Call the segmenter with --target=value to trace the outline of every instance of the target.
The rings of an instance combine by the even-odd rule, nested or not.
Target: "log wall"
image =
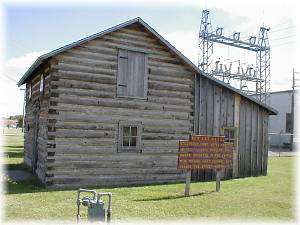
[[[44,65],[41,70],[36,73],[30,81],[26,83],[26,97],[24,133],[24,163],[32,169],[33,165],[33,148],[35,144],[34,141],[34,133],[36,128],[38,129],[36,145],[37,151],[37,165],[36,170],[33,172],[38,176],[42,183],[45,183],[46,171],[47,152],[48,130],[48,116],[50,85],[50,74],[48,65]],[[42,95],[40,92],[40,82],[42,72],[44,75],[44,92]],[[35,116],[38,121],[38,127],[35,126]],[[31,84],[31,98],[29,98],[29,90]],[[36,116],[34,112],[36,108]]]
[[[176,57],[155,38],[151,34],[136,26],[131,26],[96,39],[60,54],[52,60],[51,87],[49,114],[49,121],[53,122],[49,136],[48,144],[53,147],[48,147],[48,160],[47,183],[54,187],[91,185],[104,186],[113,186],[137,184],[179,182],[184,180],[184,173],[176,169],[177,163],[178,140],[187,139],[189,135],[193,133],[194,91],[194,72],[177,57]],[[124,48],[144,52],[148,54],[148,94],[146,99],[122,98],[116,95],[117,60],[118,48]],[[142,153],[134,152],[130,153],[118,152],[118,124],[122,121],[142,122]]]

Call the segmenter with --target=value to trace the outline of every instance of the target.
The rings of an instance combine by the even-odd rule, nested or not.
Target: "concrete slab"
[[[278,156],[276,157],[285,156],[299,156],[299,151],[290,151],[289,149],[283,148],[274,147],[270,147],[269,150],[268,155],[271,156]]]
[[[5,171],[5,174],[12,180],[18,182],[23,181],[28,179],[33,178],[33,176],[30,172],[23,170],[8,170],[10,171]]]

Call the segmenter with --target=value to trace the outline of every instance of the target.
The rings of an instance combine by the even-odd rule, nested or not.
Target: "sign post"
[[[186,174],[186,178],[185,191],[185,196],[189,196],[190,190],[191,175],[191,170],[187,170]]]
[[[194,135],[187,140],[179,141],[179,145],[178,160],[177,168],[187,170],[186,175],[185,196],[189,196],[190,185],[191,179],[191,170],[208,169],[214,169],[216,172],[216,189],[217,193],[220,189],[221,170],[232,166],[233,160],[233,143],[225,143],[225,137],[223,136]]]
[[[220,174],[221,176],[220,172],[221,172],[218,168],[216,171],[216,192],[219,192],[220,190],[220,179],[221,177]]]

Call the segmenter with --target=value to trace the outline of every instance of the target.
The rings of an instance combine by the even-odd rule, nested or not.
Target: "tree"
[[[13,116],[9,116],[9,118],[7,119],[13,120],[17,120],[17,127],[23,127],[23,115],[15,115]]]
[[[19,127],[23,127],[23,116],[21,115],[17,117],[17,126]]]

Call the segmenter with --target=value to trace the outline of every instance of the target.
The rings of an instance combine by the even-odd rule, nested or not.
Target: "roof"
[[[278,91],[270,92],[270,95],[274,94],[285,93],[291,93],[294,91],[292,90],[281,90],[283,91]],[[296,93],[296,90],[295,91]]]
[[[288,90],[284,90],[278,91],[269,92],[270,95],[278,94],[285,93],[292,93],[293,91],[292,89]],[[256,94],[252,94],[249,96],[256,96]],[[296,91],[297,93],[297,90],[294,90],[295,93]]]
[[[135,23],[139,23],[143,26],[155,36],[172,51],[187,64],[199,74],[202,75],[224,87],[233,91],[263,107],[268,110],[270,115],[276,115],[278,111],[269,106],[250,96],[249,96],[237,89],[205,73],[201,70],[186,57],[172,45],[159,34],[151,27],[139,17],[133,19],[120,24],[100,32],[89,36],[67,45],[40,56],[36,60],[26,72],[22,77],[18,83],[18,87],[19,86],[23,85],[30,76],[44,63],[52,57],[60,53],[70,49],[79,45],[100,37],[104,35],[115,31]]]

